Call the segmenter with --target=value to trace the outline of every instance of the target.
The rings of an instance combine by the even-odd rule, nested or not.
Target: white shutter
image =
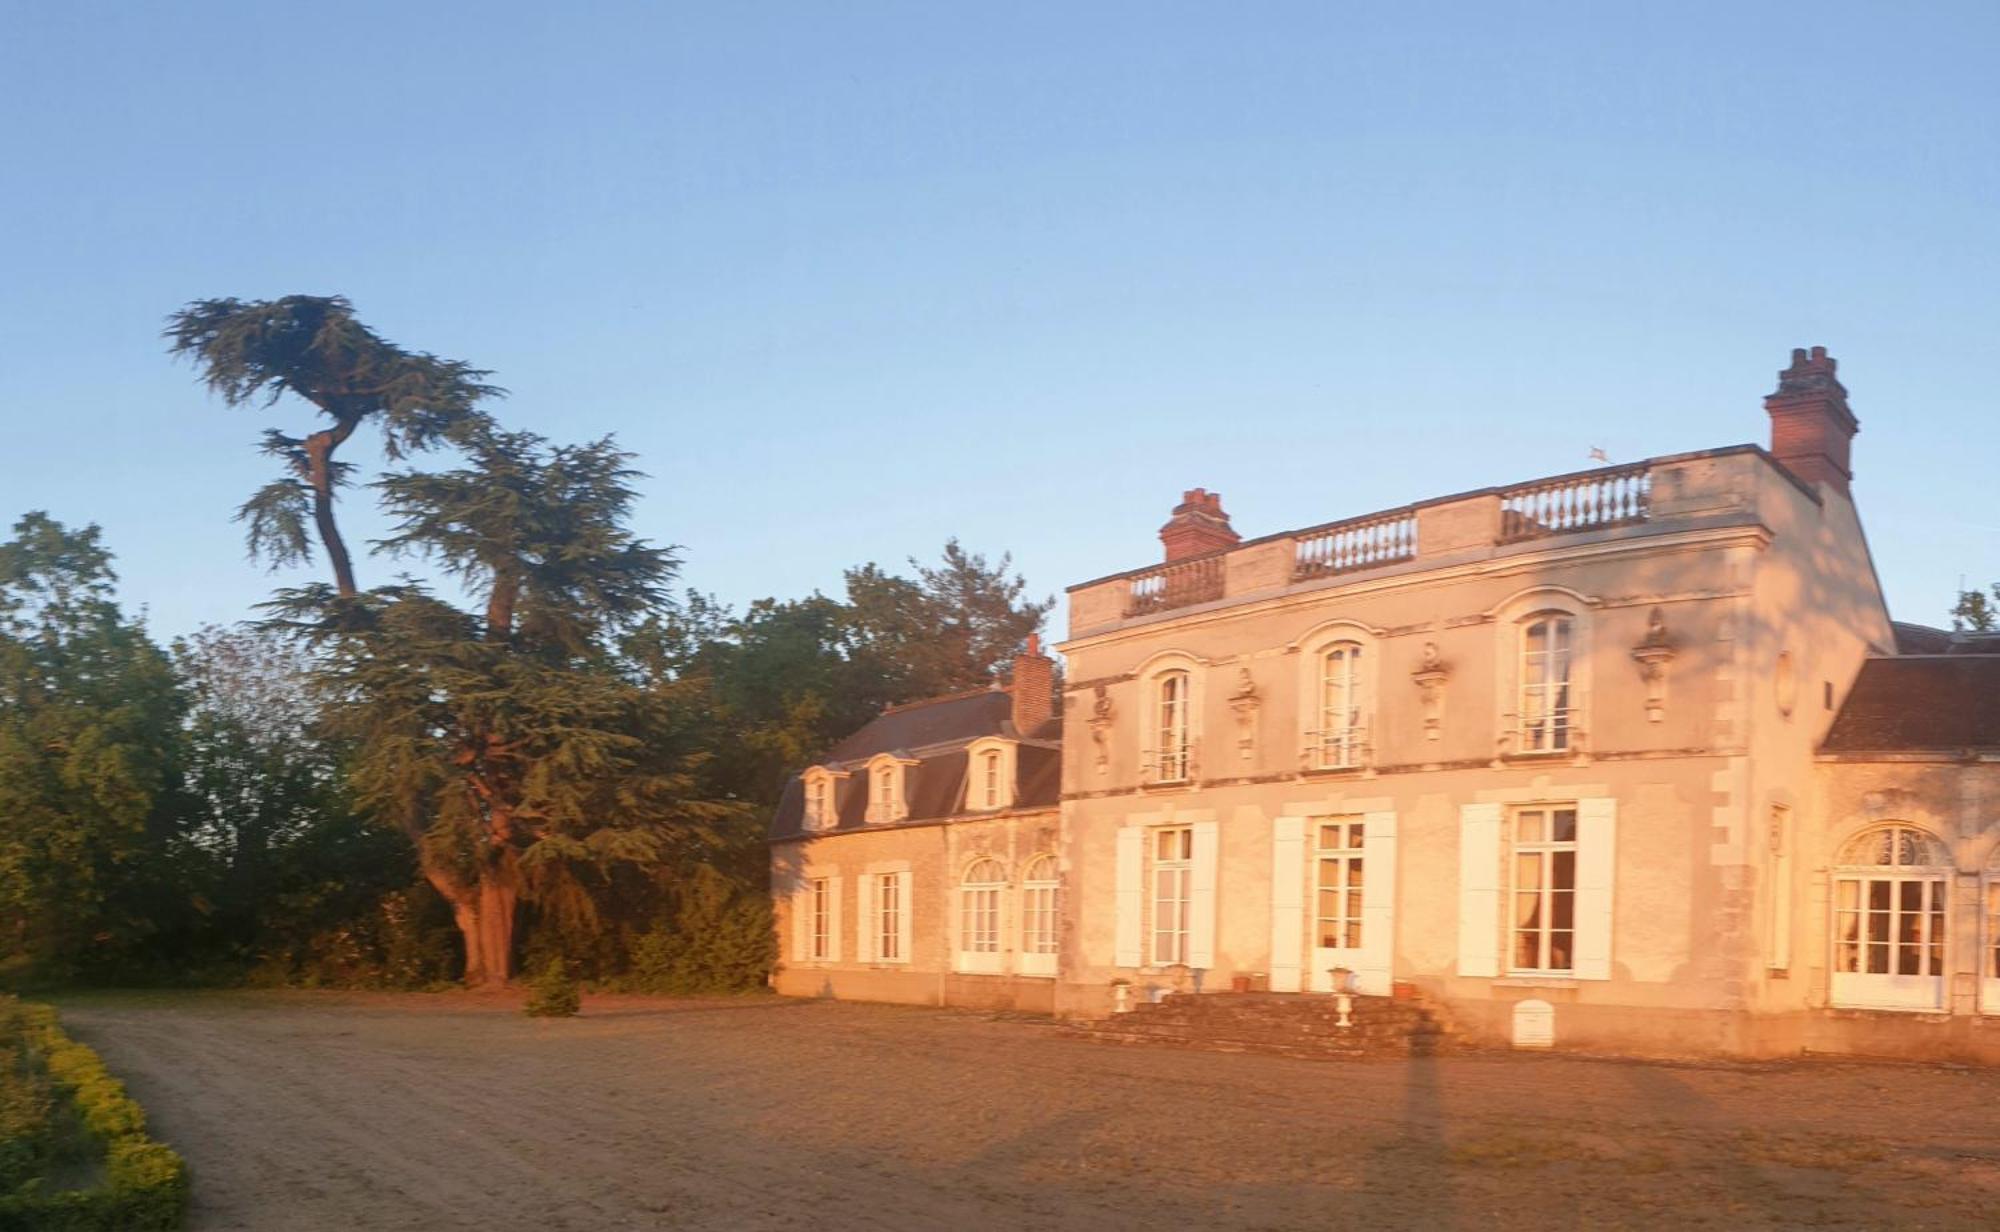
[[[801,880],[789,900],[793,926],[793,961],[798,964],[808,961],[811,957],[813,882],[809,877]]]
[[[1397,814],[1384,811],[1364,814],[1363,946],[1357,974],[1360,993],[1385,996],[1393,992],[1394,920],[1397,889]]]
[[[1578,818],[1575,908],[1575,952],[1574,975],[1580,979],[1610,979],[1612,971],[1611,957],[1616,847],[1616,799],[1607,797],[1581,799],[1578,803]]]
[[[842,955],[843,887],[843,878],[837,874],[828,878],[829,907],[828,918],[828,961],[839,961]]]
[[[912,947],[914,907],[914,878],[912,870],[897,874],[899,907],[898,918],[898,953],[900,960],[906,963],[913,962]]]
[[[1143,827],[1129,826],[1118,830],[1116,838],[1115,892],[1116,910],[1115,945],[1115,966],[1135,969],[1141,965],[1141,909],[1143,890],[1143,859],[1146,831]]]
[[[1215,966],[1216,908],[1219,848],[1218,823],[1210,821],[1191,825],[1192,855],[1190,901],[1189,967],[1205,970]]]
[[[1269,987],[1274,992],[1300,992],[1303,961],[1302,954],[1304,930],[1304,819],[1296,816],[1280,816],[1273,819],[1272,918]]]
[[[878,912],[877,893],[880,879],[878,875],[864,873],[860,880],[857,906],[859,913],[857,932],[857,960],[864,963],[872,963],[877,959]]]
[[[1494,802],[1460,806],[1459,933],[1458,975],[1490,978],[1499,975],[1499,934],[1502,806]]]

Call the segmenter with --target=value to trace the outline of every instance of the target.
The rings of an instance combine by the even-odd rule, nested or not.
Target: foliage
[[[38,1160],[43,1174],[0,1192],[0,1232],[13,1229],[137,1232],[177,1229],[184,1223],[188,1193],[187,1170],[178,1153],[146,1136],[144,1113],[92,1050],[67,1038],[49,1007],[17,1003],[10,998],[0,1001],[0,1047],[10,1048],[46,1073],[49,1085],[81,1124],[88,1146],[102,1157],[102,1183],[83,1190],[50,1190],[44,1184],[48,1168],[78,1144],[52,1141],[45,1130]]]
[[[777,959],[777,941],[769,898],[760,885],[747,886],[705,866],[689,877],[679,888],[672,917],[637,938],[631,948],[630,973],[620,986],[639,993],[688,994],[745,992],[761,988]]]
[[[169,662],[138,622],[125,619],[113,596],[114,572],[95,526],[72,532],[43,513],[29,513],[14,525],[14,539],[0,545],[0,952],[14,968],[61,976],[128,962],[158,931],[161,894],[172,900],[179,881],[171,848],[177,831],[178,731],[183,705]]]
[[[311,553],[307,518],[314,521],[341,594],[357,593],[350,557],[334,520],[335,491],[350,478],[350,467],[333,456],[363,422],[374,419],[381,425],[385,450],[392,461],[434,446],[481,417],[476,404],[503,391],[482,381],[488,373],[463,363],[405,350],[360,323],[346,298],[294,295],[271,301],[245,301],[229,298],[194,301],[170,317],[166,333],[172,353],[195,362],[208,388],[232,407],[257,402],[269,407],[287,393],[307,401],[330,425],[302,436],[271,428],[265,432],[263,451],[281,462],[286,475],[260,489],[238,510],[238,520],[248,523],[251,555],[275,566],[309,561]]]
[[[620,863],[647,863],[712,842],[716,826],[741,810],[699,792],[700,751],[677,738],[672,688],[648,688],[618,668],[616,642],[653,603],[676,565],[671,552],[645,544],[626,529],[632,496],[628,458],[609,441],[555,447],[535,435],[482,430],[468,445],[475,465],[455,472],[390,474],[377,485],[397,525],[386,549],[427,557],[483,595],[480,611],[463,611],[412,581],[349,598],[320,586],[283,591],[271,609],[313,659],[313,680],[329,731],[350,749],[349,782],[359,806],[402,829],[416,845],[424,878],[450,903],[465,941],[467,979],[503,983],[512,973],[516,906],[524,898],[560,916],[589,921],[598,913],[592,888]]]
[[[559,957],[550,959],[532,983],[530,997],[524,1006],[524,1014],[533,1017],[573,1017],[580,1011],[581,997],[579,987],[569,973],[567,963]]]
[[[1952,612],[1954,630],[1987,633],[2000,629],[2000,609],[1996,609],[1996,602],[2000,602],[2000,582],[1991,587],[1993,601],[1989,601],[1986,594],[1976,589],[1961,590]]]

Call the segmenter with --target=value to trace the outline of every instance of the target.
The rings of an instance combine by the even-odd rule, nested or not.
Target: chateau
[[[1165,561],[1071,587],[1061,696],[1049,660],[1031,643],[1006,687],[892,708],[789,784],[773,823],[771,850],[786,994],[1000,1007],[1093,1019],[1162,995],[1355,992],[1425,997],[1470,1035],[1500,1040],[1552,1033],[1557,1046],[1769,1056],[1818,1051],[2000,1059],[2000,644],[1891,622],[1850,492],[1850,446],[1858,426],[1830,356],[1800,349],[1766,401],[1770,446],[1739,445],[1452,495],[1340,522],[1243,540],[1214,493],[1189,490],[1160,532]]]

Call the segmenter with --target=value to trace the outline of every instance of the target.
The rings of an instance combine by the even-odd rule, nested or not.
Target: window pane
[[[1566,891],[1552,891],[1549,904],[1552,928],[1567,930],[1574,928],[1573,906],[1574,895]]]
[[[1557,809],[1552,812],[1553,824],[1553,841],[1562,842],[1575,842],[1577,835],[1577,814],[1575,809]]]
[[[1516,816],[1516,842],[1531,843],[1542,841],[1543,829],[1542,830],[1543,814],[1535,811],[1524,811]]]
[[[1876,879],[1867,882],[1869,907],[1874,911],[1886,911],[1890,908],[1893,883],[1887,880]]]
[[[1521,853],[1516,856],[1515,884],[1517,889],[1527,891],[1538,889],[1541,883],[1541,857],[1534,853]]]
[[[1552,931],[1550,935],[1550,953],[1549,970],[1572,970],[1572,934],[1564,931]]]
[[[1570,890],[1575,889],[1576,879],[1575,875],[1576,853],[1572,850],[1559,850],[1549,854],[1552,867],[1551,885],[1557,889]]]

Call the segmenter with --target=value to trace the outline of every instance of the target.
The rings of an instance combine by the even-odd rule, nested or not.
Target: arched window
[[[1575,625],[1572,616],[1558,612],[1539,612],[1522,621],[1519,660],[1519,751],[1525,753],[1559,753],[1571,749],[1576,711],[1572,689]]]
[[[1951,872],[1950,854],[1939,839],[1911,825],[1891,824],[1867,830],[1851,839],[1839,852],[1834,871],[1834,940],[1832,998],[1835,1004],[1862,1008],[1939,1009],[1943,1006],[1947,929],[1946,891]]]
[[[960,888],[960,929],[959,952],[961,970],[977,972],[998,972],[1001,968],[1001,903],[1006,881],[1005,870],[997,860],[982,857],[966,869]]]
[[[1148,758],[1153,780],[1160,782],[1181,782],[1190,778],[1191,758],[1190,715],[1191,705],[1191,677],[1184,669],[1162,673],[1156,680],[1155,745]]]
[[[1339,642],[1322,652],[1319,659],[1319,676],[1317,726],[1310,743],[1313,767],[1320,769],[1350,768],[1362,764],[1365,734],[1362,723],[1363,647],[1356,642]]]
[[[1043,854],[1033,858],[1025,868],[1022,879],[1022,935],[1020,970],[1023,975],[1052,976],[1056,974],[1056,956],[1058,949],[1058,872],[1054,856]]]

